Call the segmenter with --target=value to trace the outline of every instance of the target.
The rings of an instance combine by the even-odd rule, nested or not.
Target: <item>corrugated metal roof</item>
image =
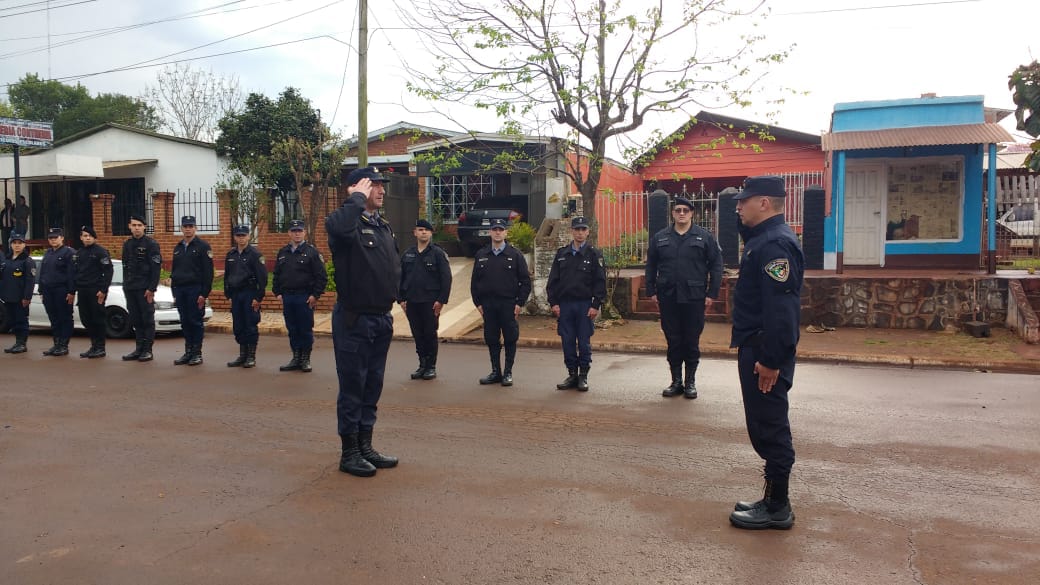
[[[822,147],[824,151],[853,150],[862,150],[883,148],[967,144],[989,144],[1007,142],[1014,142],[1014,138],[1000,125],[984,123],[942,126],[929,126],[868,131],[834,132],[822,134]]]

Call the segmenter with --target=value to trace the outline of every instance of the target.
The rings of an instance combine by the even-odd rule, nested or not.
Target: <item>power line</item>
[[[884,5],[841,8],[825,9],[795,12],[777,13],[776,16],[793,16],[844,12],[879,10],[900,8],[923,7],[953,4],[974,3],[980,2],[983,0],[937,0],[935,1],[904,4]]]
[[[98,0],[81,0],[79,1],[57,6],[41,8],[22,12],[4,15],[0,15],[0,19],[22,15],[48,11],[55,9],[65,8],[88,3],[96,2]],[[17,6],[10,9],[21,8]]]

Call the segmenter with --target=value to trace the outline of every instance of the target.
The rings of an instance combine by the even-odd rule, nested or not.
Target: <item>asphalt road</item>
[[[553,390],[564,369],[556,351],[520,350],[513,388],[481,387],[475,381],[487,371],[486,351],[479,346],[443,345],[437,381],[409,381],[415,362],[411,344],[394,342],[375,446],[402,459],[401,466],[362,480],[338,472],[334,409],[336,386],[330,339],[318,339],[314,374],[277,372],[288,356],[286,338],[262,338],[258,369],[232,370],[223,366],[238,350],[228,336],[208,335],[202,367],[172,366],[182,339],[161,339],[153,364],[122,363],[130,342],[110,342],[108,359],[44,358],[39,353],[48,338],[34,335],[30,354],[0,358],[0,584],[321,584],[330,583],[561,584],[700,583],[723,584],[1035,584],[1040,566],[1035,510],[1040,494],[1040,384],[1035,376],[954,371],[803,365],[797,371],[792,413],[798,459],[791,485],[797,523],[792,531],[745,532],[732,528],[726,518],[734,500],[758,497],[760,464],[747,442],[733,362],[708,360],[701,366],[698,401],[659,397],[668,376],[662,355],[596,354],[589,394]],[[72,347],[81,352],[88,342],[80,336]]]

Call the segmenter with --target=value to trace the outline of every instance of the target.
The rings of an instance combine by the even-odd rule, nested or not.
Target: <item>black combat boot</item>
[[[568,368],[568,376],[562,382],[557,384],[556,387],[559,390],[564,390],[578,387],[578,372],[577,368]]]
[[[491,365],[491,372],[486,376],[480,379],[479,382],[482,385],[486,385],[498,383],[502,382],[501,363],[501,359],[500,352],[495,350],[489,350]]]
[[[301,369],[300,364],[301,350],[297,349],[292,349],[292,359],[287,363],[279,367],[279,371],[285,372],[286,371],[295,371]]]
[[[426,358],[426,364],[421,376],[423,380],[434,380],[437,376],[436,369],[437,355],[428,355]]]
[[[369,430],[359,430],[358,437],[358,444],[361,455],[366,461],[378,469],[383,469],[396,467],[399,460],[395,457],[382,455],[372,448],[372,440],[373,432],[370,428]]]
[[[254,368],[256,365],[256,357],[257,344],[248,344],[246,347],[246,358],[243,364],[243,368]]]
[[[358,434],[353,432],[353,434],[341,435],[342,451],[339,466],[339,471],[360,477],[373,477],[376,473],[376,467],[367,461],[362,455],[359,447]]]
[[[100,338],[94,342],[93,347],[86,357],[90,359],[102,358],[106,356],[106,343],[104,338]]]
[[[27,350],[27,344],[26,346],[27,339],[27,335],[15,335],[15,343],[10,347],[4,349],[4,352],[12,354],[25,353]]]
[[[684,388],[682,374],[682,365],[670,365],[671,379],[671,384],[661,392],[663,397],[672,397],[682,395],[684,392]]]
[[[227,363],[227,367],[242,367],[246,363],[247,359],[247,353],[248,349],[246,344],[239,344],[239,354],[237,358]]]
[[[576,388],[580,392],[587,392],[589,389],[588,379],[588,375],[590,368],[589,366],[583,366],[579,368],[577,384]]]
[[[68,349],[69,339],[67,338],[60,338],[60,343],[58,347],[54,351],[52,355],[55,356],[64,356],[69,354],[69,347]]]
[[[93,339],[89,348],[85,351],[80,353],[79,356],[81,358],[89,358],[90,356],[96,349]]]
[[[304,373],[308,373],[312,371],[311,358],[312,348],[308,347],[300,350],[299,370]]]
[[[142,348],[143,342],[137,339],[134,351],[131,352],[121,357],[122,361],[134,361],[138,360],[142,352]]]
[[[187,363],[190,366],[194,366],[199,365],[203,363],[202,348],[202,343],[197,343],[192,346],[191,356]]]
[[[696,364],[691,364],[691,362],[686,362],[686,380],[684,385],[683,394],[686,399],[696,399],[698,395],[695,383],[696,368]]]
[[[178,358],[173,361],[174,365],[182,365],[186,364],[191,360],[192,356],[192,351],[193,345],[186,341],[184,348],[184,353]]]
[[[506,355],[504,368],[502,374],[501,385],[507,387],[513,385],[512,368],[514,363],[516,350],[514,346],[511,351],[509,347],[506,350]]]
[[[735,510],[730,515],[730,522],[738,528],[755,530],[772,528],[785,530],[792,528],[795,518],[788,497],[789,480],[787,478],[781,479],[771,479],[767,478],[763,498],[758,502],[753,503],[751,508],[747,510]]]
[[[152,361],[154,356],[152,351],[153,345],[153,341],[149,340],[144,340],[142,344],[140,355],[137,358],[139,362],[145,362]]]
[[[419,361],[417,369],[410,374],[410,379],[416,380],[417,379],[421,379],[424,372],[426,368],[426,356],[419,356]]]
[[[45,356],[53,356],[60,346],[60,338],[55,336],[53,339],[53,345],[48,349],[43,351],[42,354]]]

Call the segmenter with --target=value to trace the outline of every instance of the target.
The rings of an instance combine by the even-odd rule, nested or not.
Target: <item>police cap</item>
[[[297,231],[297,230],[301,231],[305,230],[305,226],[303,220],[297,219],[292,219],[289,224],[289,231]]]
[[[759,176],[749,177],[745,180],[743,190],[733,197],[737,201],[755,196],[778,197],[786,197],[784,178],[774,175],[763,175]]]
[[[389,179],[383,176],[377,167],[373,166],[369,166],[356,169],[350,172],[347,177],[346,182],[347,186],[356,184],[362,179],[366,178],[373,182],[389,182]]]

